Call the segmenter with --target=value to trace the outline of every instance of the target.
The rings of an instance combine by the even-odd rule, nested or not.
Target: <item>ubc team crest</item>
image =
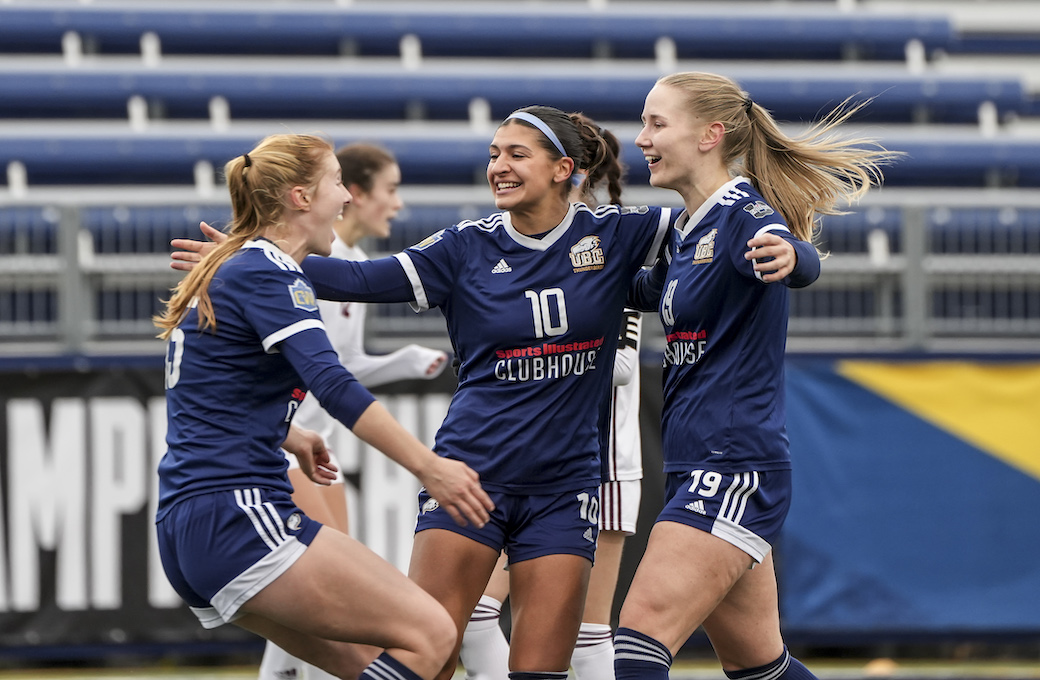
[[[701,264],[711,262],[714,256],[714,247],[718,229],[712,229],[709,233],[700,238],[697,244],[692,264]]]
[[[600,238],[594,234],[584,237],[571,247],[569,255],[575,273],[586,271],[603,269],[605,262],[604,254],[600,244]]]
[[[294,307],[310,312],[318,311],[315,294],[307,282],[298,278],[288,288],[293,301]]]

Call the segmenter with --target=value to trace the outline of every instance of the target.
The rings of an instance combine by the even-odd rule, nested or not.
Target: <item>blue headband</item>
[[[516,111],[509,115],[505,120],[514,119],[519,119],[529,123],[542,132],[553,144],[563,157],[570,157],[558,137],[548,125],[544,121],[530,113],[523,111]],[[572,185],[576,187],[580,186],[585,179],[585,174],[574,171],[571,176]]]

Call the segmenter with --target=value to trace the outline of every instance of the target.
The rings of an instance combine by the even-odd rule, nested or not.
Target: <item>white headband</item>
[[[529,123],[541,131],[553,144],[564,157],[571,157],[566,151],[558,137],[548,125],[544,121],[530,113],[523,111],[516,111],[509,115],[506,120],[513,119],[519,119]],[[571,174],[571,181],[574,187],[579,187],[584,181],[587,175],[576,171]]]
[[[557,136],[547,124],[539,118],[527,112],[521,111],[517,111],[509,115],[506,120],[517,118],[529,123],[541,131],[550,140],[563,156],[570,157]]]

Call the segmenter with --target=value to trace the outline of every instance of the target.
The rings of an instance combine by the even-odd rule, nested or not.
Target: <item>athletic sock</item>
[[[258,680],[300,680],[304,677],[303,672],[304,662],[294,657],[271,641],[267,641],[265,647],[258,675]]]
[[[657,640],[629,628],[619,628],[614,637],[614,667],[616,680],[667,680],[670,667],[672,663],[672,656],[668,649]]]
[[[817,680],[816,676],[812,673],[798,660],[791,656],[785,645],[783,654],[773,662],[758,667],[733,671],[725,671],[725,675],[732,680]]]
[[[492,597],[483,595],[476,607],[464,632],[460,654],[460,659],[466,671],[466,680],[501,680],[507,677],[508,667],[509,646],[499,625],[502,603]]]
[[[339,680],[337,677],[315,666],[305,663],[302,676],[303,680]]]
[[[582,623],[571,659],[571,663],[578,680],[614,680],[614,651],[611,627],[605,624]]]
[[[384,651],[380,656],[369,665],[359,676],[359,680],[424,680],[399,661],[394,658]]]

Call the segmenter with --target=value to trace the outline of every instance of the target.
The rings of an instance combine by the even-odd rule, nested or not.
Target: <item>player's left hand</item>
[[[338,468],[332,461],[330,453],[325,444],[324,440],[319,433],[291,425],[288,436],[282,446],[286,450],[296,455],[301,471],[317,484],[328,486],[336,479]]]
[[[760,273],[763,282],[770,283],[783,280],[792,272],[797,262],[797,255],[793,245],[785,239],[774,233],[766,232],[748,241],[749,250],[744,256],[746,260],[752,261],[754,270]]]
[[[200,222],[200,231],[211,240],[205,241],[190,239],[172,239],[171,246],[176,249],[171,254],[170,268],[181,271],[189,271],[207,254],[219,244],[224,242],[228,237],[227,235],[205,222]]]

